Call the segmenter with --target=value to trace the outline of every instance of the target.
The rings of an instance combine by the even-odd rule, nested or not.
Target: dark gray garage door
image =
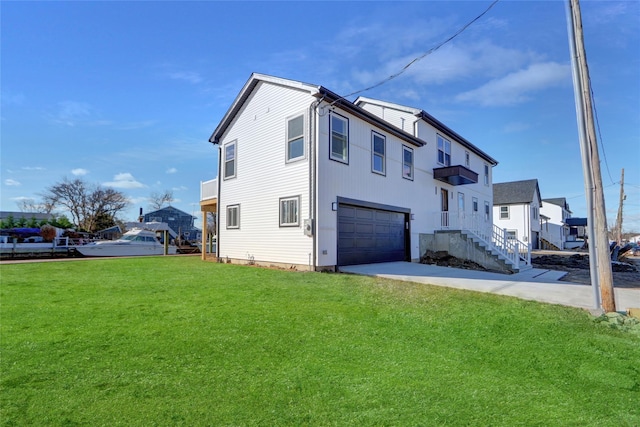
[[[338,209],[338,265],[349,265],[396,261],[406,261],[405,218],[405,213],[391,211],[345,204],[339,204]]]

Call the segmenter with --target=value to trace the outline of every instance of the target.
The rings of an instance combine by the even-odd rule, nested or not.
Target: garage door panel
[[[345,265],[394,261],[402,261],[406,259],[405,238],[405,214],[400,212],[394,212],[378,209],[340,204],[338,208],[338,265]]]

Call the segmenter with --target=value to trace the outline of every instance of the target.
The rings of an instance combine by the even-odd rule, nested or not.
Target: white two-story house
[[[504,230],[508,238],[530,244],[533,249],[539,248],[539,242],[541,227],[540,210],[542,203],[537,179],[499,183],[494,183],[493,188],[493,221],[497,229]]]
[[[560,250],[565,249],[570,230],[566,220],[570,218],[572,213],[566,200],[563,196],[562,198],[548,198],[542,200],[542,205],[540,209],[541,224],[540,239],[540,249]]]
[[[420,236],[444,228],[451,228],[472,220],[492,226],[492,169],[498,162],[424,111],[365,98],[353,103],[321,86],[253,73],[209,139],[219,150],[218,179],[206,183],[212,196],[203,195],[203,209],[217,211],[217,257],[224,260],[318,270],[332,270],[343,265],[391,261],[417,261],[420,257]]]

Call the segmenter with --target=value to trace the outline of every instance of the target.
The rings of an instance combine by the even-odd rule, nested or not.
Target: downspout
[[[222,175],[220,174],[221,168],[221,160],[222,148],[220,144],[218,144],[218,178],[217,182],[218,188],[218,202],[216,208],[216,259],[219,260],[220,258],[220,213],[219,215],[220,210],[221,202],[220,204],[221,198],[221,187]]]
[[[315,133],[316,123],[316,118],[315,109],[321,103],[316,100],[310,104],[309,111],[309,217],[312,222],[312,252],[310,266],[312,271],[316,271],[317,265],[317,231],[318,227],[316,211],[317,199],[316,185],[317,177],[315,148],[316,146],[316,137]]]

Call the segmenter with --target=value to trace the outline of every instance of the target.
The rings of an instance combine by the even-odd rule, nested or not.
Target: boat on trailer
[[[165,251],[164,244],[159,241],[155,231],[142,228],[134,228],[124,233],[120,239],[109,241],[97,241],[84,245],[75,247],[76,251],[84,256],[97,257],[136,256],[159,255],[164,255]],[[175,245],[168,245],[168,254],[173,255],[177,253],[177,249]]]

